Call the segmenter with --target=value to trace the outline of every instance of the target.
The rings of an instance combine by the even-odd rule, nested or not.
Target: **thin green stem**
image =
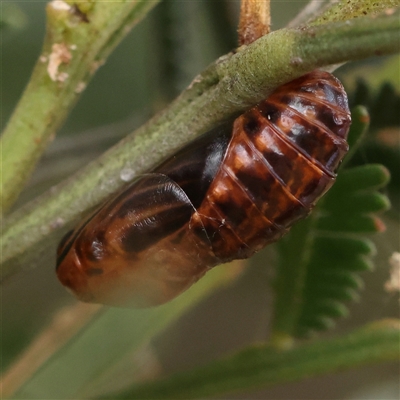
[[[35,262],[42,264],[41,252],[48,253],[59,237],[62,228],[81,214],[123,186],[127,175],[132,178],[152,168],[169,154],[228,117],[252,105],[266,97],[276,87],[316,68],[353,59],[359,59],[378,54],[395,54],[400,48],[399,34],[400,22],[397,14],[372,19],[361,18],[345,23],[339,22],[303,29],[285,29],[271,33],[235,54],[220,59],[195,79],[190,87],[164,111],[70,179],[58,185],[35,201],[10,216],[4,226],[2,239],[3,249],[3,278],[21,270],[23,265],[36,266]]]
[[[90,324],[76,329],[77,321],[82,320],[81,309],[88,309],[83,306],[75,308],[61,327],[59,321],[56,325],[62,332],[57,334],[50,326],[43,332],[53,334],[52,338],[32,342],[21,355],[18,361],[8,371],[4,371],[2,383],[3,392],[7,394],[7,398],[28,399],[34,398],[53,399],[84,399],[88,397],[82,394],[94,381],[101,380],[102,374],[106,374],[123,358],[141,348],[188,310],[218,288],[231,283],[241,272],[244,266],[242,261],[236,261],[219,268],[213,269],[195,285],[176,299],[162,306],[145,309],[104,308],[97,313],[95,318],[90,320]],[[77,330],[74,335],[67,335],[71,329]],[[35,359],[35,353],[40,354]],[[132,377],[136,372],[132,371]]]
[[[345,336],[306,344],[287,351],[276,351],[267,346],[259,346],[246,349],[230,357],[213,362],[204,367],[195,369],[186,373],[177,374],[163,380],[133,388],[119,395],[113,395],[113,399],[187,399],[202,398],[258,388],[264,388],[274,384],[290,382],[362,366],[388,361],[394,361],[399,359],[399,344],[400,322],[396,320],[385,320],[359,330]]]
[[[276,278],[274,282],[275,300],[271,339],[271,344],[278,348],[286,348],[293,345],[293,340],[301,312],[304,306],[303,294],[310,256],[315,235],[314,227],[316,222],[316,216],[313,214],[305,220],[299,223],[292,228],[289,235],[279,241],[277,245],[279,249],[279,258]]]

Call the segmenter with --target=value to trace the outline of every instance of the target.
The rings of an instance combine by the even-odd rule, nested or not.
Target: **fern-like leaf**
[[[385,168],[379,165],[369,165],[361,167],[356,167],[343,171],[338,178],[338,183],[326,197],[319,210],[320,216],[316,217],[316,231],[307,268],[307,275],[304,287],[304,294],[302,311],[297,325],[296,334],[301,336],[307,334],[311,329],[320,330],[333,326],[333,318],[347,315],[347,310],[342,302],[358,299],[358,291],[362,286],[356,273],[374,268],[370,257],[376,252],[373,243],[361,235],[365,233],[381,232],[384,228],[383,222],[374,214],[388,209],[389,203],[387,197],[377,192],[378,188],[388,184],[388,174]],[[349,191],[347,187],[352,182],[355,183]],[[359,181],[354,177],[360,177]],[[341,185],[342,181],[346,183]]]
[[[336,184],[318,205],[310,218],[295,226],[289,235],[277,244],[279,256],[278,271],[275,285],[277,293],[274,326],[275,339],[281,340],[288,337],[302,337],[314,330],[324,330],[334,326],[335,318],[345,316],[349,313],[344,302],[358,300],[359,292],[363,285],[359,272],[373,269],[371,258],[375,253],[374,244],[362,234],[384,231],[384,224],[376,214],[389,209],[390,203],[387,197],[377,191],[389,182],[389,173],[383,165],[369,164],[340,170]],[[353,124],[349,134],[350,158],[355,152],[355,148],[359,145],[368,125],[369,119],[365,107],[357,107],[352,114]],[[346,158],[344,165],[349,162]]]

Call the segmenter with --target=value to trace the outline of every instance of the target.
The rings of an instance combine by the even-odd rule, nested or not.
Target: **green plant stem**
[[[386,320],[369,326],[342,337],[305,344],[288,351],[275,351],[267,346],[259,346],[246,349],[228,358],[216,361],[205,366],[186,373],[177,374],[161,381],[149,383],[132,389],[118,395],[112,395],[113,399],[187,399],[202,398],[269,386],[273,384],[284,383],[349,369],[351,368],[399,359],[399,344],[400,322],[396,320]]]
[[[373,16],[383,12],[390,12],[390,9],[400,6],[400,0],[387,0],[383,1],[369,0],[365,0],[361,1],[357,0],[347,0],[335,3],[327,10],[322,14],[311,20],[308,24],[311,25],[319,25],[322,23],[340,21],[346,19],[351,19],[359,17],[363,15],[368,15]]]
[[[316,68],[352,59],[360,59],[376,54],[391,54],[398,51],[400,21],[397,15],[373,18],[361,18],[345,23],[333,23],[310,28],[280,30],[263,37],[238,53],[223,58],[213,64],[194,80],[191,86],[164,111],[70,179],[62,183],[9,217],[4,226],[2,239],[3,249],[3,278],[21,270],[25,266],[35,267],[35,262],[42,264],[41,252],[48,252],[60,235],[60,229],[76,218],[84,211],[92,207],[123,186],[126,173],[132,178],[150,169],[169,154],[229,116],[252,105],[264,98],[276,87]]]
[[[73,4],[50,2],[47,7],[47,30],[41,55],[35,67],[29,83],[3,134],[0,144],[2,159],[0,174],[2,181],[0,200],[3,212],[7,210],[19,194],[41,155],[66,117],[97,68],[104,63],[106,58],[119,42],[129,31],[158,1],[122,1],[116,2],[95,2],[81,5],[80,15]],[[56,53],[55,45],[62,49],[64,59],[54,73],[49,72]],[[60,3],[65,4],[60,9]]]

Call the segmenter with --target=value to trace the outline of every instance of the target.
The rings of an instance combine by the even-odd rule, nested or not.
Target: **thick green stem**
[[[2,159],[0,174],[2,181],[0,200],[3,212],[9,208],[24,186],[39,158],[77,100],[98,67],[104,63],[106,58],[119,42],[129,31],[158,1],[124,1],[115,2],[95,2],[78,5],[71,1],[71,5],[64,1],[50,2],[47,7],[47,31],[42,52],[36,65],[29,83],[3,134],[0,144]]]
[[[400,6],[400,0],[386,0],[382,1],[370,0],[347,0],[335,3],[321,15],[320,15],[313,19],[307,24],[312,25],[318,25],[329,22],[333,22],[353,19],[365,15],[373,16],[383,12],[390,14],[393,10],[393,8]]]
[[[258,346],[244,350],[231,357],[223,359],[186,373],[177,374],[169,378],[134,388],[112,398],[121,399],[187,399],[202,398],[258,388],[264,388],[274,384],[297,381],[302,379],[345,370],[360,366],[374,364],[386,361],[394,361],[399,359],[399,334],[400,322],[396,320],[385,320],[342,337],[306,344],[288,351],[275,351],[267,346]]]
[[[127,177],[132,178],[150,169],[175,150],[228,117],[254,104],[264,98],[276,87],[316,68],[331,64],[368,57],[375,54],[390,54],[398,52],[400,44],[398,32],[400,25],[398,14],[371,19],[361,18],[345,23],[333,23],[310,28],[297,29],[285,29],[271,33],[236,54],[227,56],[210,66],[203,74],[199,75],[185,92],[165,110],[75,176],[52,189],[51,193],[47,193],[9,217],[3,229],[3,278],[22,269],[24,265],[34,266],[33,260],[42,262],[40,252],[48,253],[61,233],[54,233],[79,216],[81,212],[92,207],[124,185]]]

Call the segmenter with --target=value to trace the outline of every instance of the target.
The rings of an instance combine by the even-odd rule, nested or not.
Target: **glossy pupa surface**
[[[266,99],[240,116],[231,124],[227,123],[184,148],[153,171],[140,177],[108,201],[64,238],[58,249],[57,276],[80,300],[118,306],[148,307],[164,303],[182,293],[214,266],[235,259],[247,258],[268,244],[278,240],[298,220],[308,215],[318,199],[328,190],[335,180],[335,170],[347,151],[347,133],[351,123],[346,94],[340,82],[328,72],[315,71],[277,89]]]

